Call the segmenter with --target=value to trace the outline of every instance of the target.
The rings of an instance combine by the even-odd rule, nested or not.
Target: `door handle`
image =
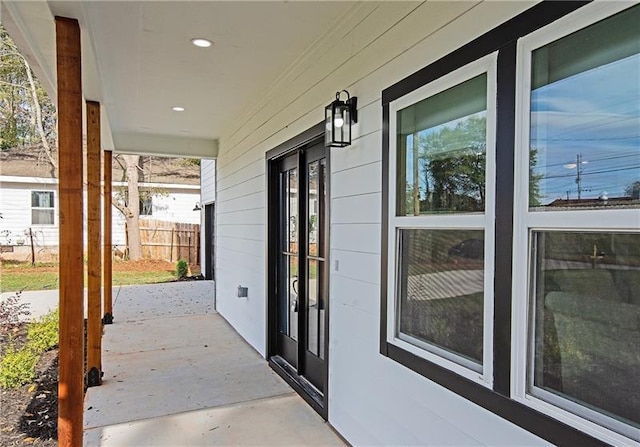
[[[291,303],[291,311],[294,312],[298,312],[298,292],[297,287],[298,279],[294,279],[292,283],[292,287],[296,296],[295,297],[293,301]]]

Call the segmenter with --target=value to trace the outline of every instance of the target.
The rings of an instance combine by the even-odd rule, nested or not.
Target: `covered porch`
[[[233,329],[213,308],[213,281],[195,281],[141,286],[125,286],[114,290],[114,312],[119,316],[114,324],[106,327],[103,343],[103,364],[105,375],[101,386],[87,389],[84,406],[84,444],[92,446],[197,445],[344,445],[326,422],[295,393]]]

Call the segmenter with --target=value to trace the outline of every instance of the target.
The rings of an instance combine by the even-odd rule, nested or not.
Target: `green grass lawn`
[[[57,289],[59,285],[58,280],[58,269],[56,264],[36,264],[35,268],[26,263],[3,263],[0,273],[0,292],[9,292],[23,290],[48,290]],[[127,285],[148,284],[167,282],[177,280],[169,264],[168,268],[146,269],[143,271],[134,268],[129,270],[125,267],[121,267],[113,271],[113,286]],[[85,271],[85,286],[86,284],[86,269]]]
[[[23,272],[3,270],[0,277],[0,292],[8,292],[22,290],[43,290],[58,289],[58,272],[40,272],[36,274],[31,274]]]

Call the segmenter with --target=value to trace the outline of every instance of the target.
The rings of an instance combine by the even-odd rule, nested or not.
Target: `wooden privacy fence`
[[[142,244],[143,256],[154,259],[165,259],[172,262],[182,259],[187,261],[191,264],[200,264],[200,224],[179,223],[145,219],[140,221],[140,232]]]

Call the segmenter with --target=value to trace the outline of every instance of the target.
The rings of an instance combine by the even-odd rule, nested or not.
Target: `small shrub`
[[[187,261],[181,259],[181,260],[177,261],[176,266],[176,276],[180,279],[185,278],[187,275],[189,266],[188,265]]]
[[[52,348],[58,344],[59,330],[59,311],[56,309],[43,316],[37,321],[30,324],[29,323],[27,335],[29,341],[29,345],[37,352],[43,352]]]
[[[4,356],[0,361],[0,385],[4,388],[16,388],[35,379],[35,368],[39,355],[28,344],[17,351],[13,345],[8,346]]]
[[[21,291],[20,291],[0,302],[0,333],[4,330],[7,331],[11,330],[19,326],[20,322],[24,320],[31,315],[30,307],[28,303],[21,302]]]

